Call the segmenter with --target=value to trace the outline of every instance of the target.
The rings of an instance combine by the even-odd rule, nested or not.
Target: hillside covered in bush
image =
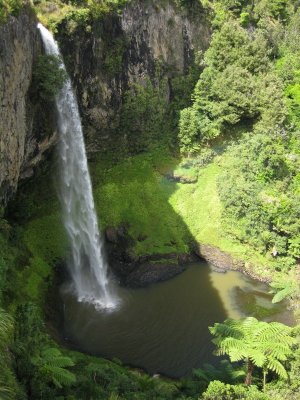
[[[59,333],[62,304],[58,300],[59,287],[66,277],[65,259],[68,253],[68,242],[63,226],[57,190],[58,162],[53,147],[58,140],[55,127],[54,99],[66,79],[57,58],[43,54],[41,42],[34,35],[34,27],[39,20],[54,33],[59,44],[78,99],[87,148],[96,209],[100,225],[106,240],[109,261],[117,260],[114,271],[125,286],[132,273],[137,281],[146,267],[146,275],[153,266],[167,267],[168,277],[176,274],[196,255],[229,267],[240,270],[270,284],[274,303],[287,299],[299,322],[300,285],[300,3],[292,0],[34,0],[0,0],[0,37],[36,40],[29,58],[15,74],[20,81],[29,80],[23,98],[12,101],[11,92],[24,90],[13,85],[9,66],[19,62],[26,46],[9,45],[8,38],[0,49],[3,59],[0,63],[0,101],[6,114],[0,122],[0,204],[0,399],[95,399],[121,400],[126,399],[287,400],[298,400],[300,387],[300,340],[299,325],[291,328],[281,324],[261,322],[252,317],[237,321],[218,321],[209,329],[218,355],[225,356],[216,366],[206,365],[179,380],[158,376],[151,377],[141,370],[124,366],[119,359],[108,360],[79,352],[67,347]],[[15,125],[6,122],[19,118],[23,111],[21,122]],[[12,56],[6,56],[5,48],[12,48]],[[153,283],[166,278],[155,275]],[[19,130],[23,132],[15,139],[12,135]]]

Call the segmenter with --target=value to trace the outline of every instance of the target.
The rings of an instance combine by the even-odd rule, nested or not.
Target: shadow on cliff
[[[174,176],[174,170],[178,161],[166,151],[161,149],[133,156],[127,157],[117,162],[112,160],[109,156],[98,155],[89,163],[94,187],[94,196],[100,223],[105,232],[109,262],[112,267],[125,284],[134,287],[144,286],[151,283],[168,279],[185,269],[185,265],[197,259],[195,252],[195,239],[181,216],[174,210],[169,200],[176,191],[178,183],[178,177]]]

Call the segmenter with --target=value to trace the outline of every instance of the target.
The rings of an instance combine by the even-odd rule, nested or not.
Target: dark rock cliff
[[[192,62],[196,51],[206,49],[210,36],[209,27],[201,8],[196,8],[194,13],[187,13],[175,5],[174,1],[155,0],[147,2],[136,0],[125,7],[121,14],[109,14],[89,24],[85,23],[75,27],[70,26],[70,21],[64,20],[58,28],[57,37],[77,94],[89,152],[94,151],[110,146],[114,139],[114,128],[122,101],[122,95],[132,82],[143,84],[150,78],[155,83],[157,68],[168,83],[166,97],[171,93],[172,77],[185,73]],[[42,52],[42,45],[36,25],[37,21],[30,8],[26,8],[18,17],[10,17],[6,24],[0,26],[0,203],[5,204],[15,192],[19,181],[32,175],[35,167],[43,158],[44,153],[56,142],[55,124],[53,120],[53,106],[42,104],[32,94],[31,86],[34,66],[36,59]]]
[[[44,152],[52,145],[54,138],[44,134],[48,129],[40,124],[43,118],[39,105],[34,103],[31,98],[30,91],[35,60],[42,50],[40,38],[36,26],[36,17],[28,7],[17,17],[10,17],[6,23],[0,26],[0,203],[6,203],[16,190],[19,180],[32,175],[34,166],[40,161]]]
[[[69,71],[72,77],[77,94],[89,151],[96,151],[104,147],[109,147],[111,142],[114,138],[114,128],[117,122],[117,116],[122,100],[122,95],[132,82],[143,84],[150,78],[154,83],[157,69],[168,82],[168,96],[171,90],[172,78],[187,72],[194,59],[195,53],[207,49],[210,37],[210,29],[205,15],[199,4],[193,12],[186,12],[180,8],[171,0],[166,1],[156,0],[149,2],[135,0],[127,5],[121,15],[108,15],[104,18],[94,21],[91,25],[79,26],[74,30],[69,21],[64,21],[59,27],[57,36]]]

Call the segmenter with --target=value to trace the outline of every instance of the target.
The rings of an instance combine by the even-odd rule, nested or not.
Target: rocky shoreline
[[[235,259],[232,255],[228,253],[223,251],[217,247],[211,245],[198,243],[195,248],[195,252],[198,256],[206,261],[212,265],[217,272],[225,272],[229,270],[233,270],[241,272],[260,282],[269,283],[271,282],[271,278],[267,276],[263,276],[256,272],[255,271],[255,266],[249,262],[244,261],[239,259]]]
[[[116,228],[108,227],[105,232],[106,245],[109,264],[113,272],[118,278],[121,284],[127,287],[136,288],[140,288],[170,279],[181,273],[186,269],[188,265],[201,259],[212,265],[214,271],[221,273],[225,273],[230,270],[234,270],[239,271],[247,275],[256,280],[267,283],[271,281],[270,277],[262,276],[255,271],[255,267],[251,263],[236,259],[230,254],[223,251],[217,247],[208,244],[198,243],[194,243],[191,249],[190,253],[182,254],[173,253],[167,254],[155,254],[138,257],[131,251],[133,244],[124,227]]]

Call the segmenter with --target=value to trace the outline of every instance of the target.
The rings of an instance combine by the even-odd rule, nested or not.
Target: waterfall
[[[96,308],[113,308],[117,306],[118,299],[114,292],[113,283],[108,276],[108,269],[104,254],[103,243],[99,231],[85,149],[80,117],[76,98],[73,92],[69,77],[55,99],[57,111],[57,123],[60,140],[59,145],[60,173],[61,180],[59,193],[63,211],[64,223],[70,242],[71,254],[68,262],[74,288],[79,301],[89,302],[94,304]],[[65,69],[58,46],[52,35],[40,22],[37,27],[40,31],[46,54],[56,56],[61,59],[61,68]]]

